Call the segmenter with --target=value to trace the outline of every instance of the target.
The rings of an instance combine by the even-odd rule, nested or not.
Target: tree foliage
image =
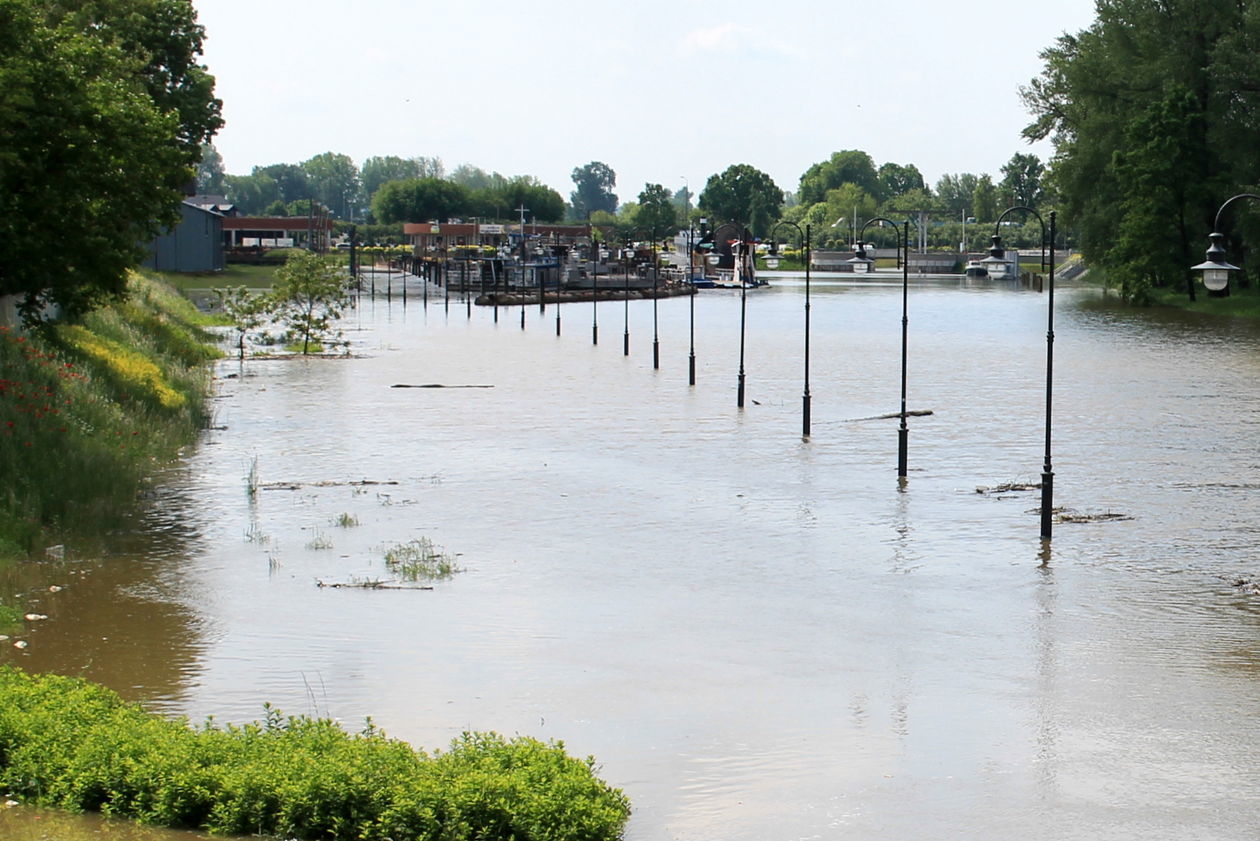
[[[301,198],[315,199],[330,209],[340,218],[348,218],[353,208],[357,207],[361,201],[362,191],[359,169],[348,155],[326,152],[308,159],[302,165],[311,189],[310,195]],[[294,200],[289,196],[288,201]]]
[[[388,182],[376,192],[373,201],[373,215],[378,222],[388,224],[406,222],[446,221],[453,217],[463,217],[471,208],[471,197],[467,188],[439,178],[420,178]]]
[[[197,189],[198,193],[214,195],[224,195],[226,187],[222,157],[211,143],[204,143],[201,150],[201,159],[197,167]]]
[[[965,213],[970,216],[976,215],[972,209],[973,201],[973,194],[979,178],[972,173],[944,174],[938,180],[935,186],[934,192],[944,210],[954,216],[959,216]]]
[[[1037,209],[1041,203],[1044,194],[1042,181],[1046,168],[1035,154],[1017,153],[1001,168],[1002,178],[1000,184],[1004,195],[1012,204]]]
[[[368,157],[362,164],[360,177],[363,193],[369,202],[379,188],[387,182],[428,177],[441,178],[445,176],[445,169],[440,158],[417,157],[405,158],[396,156]]]
[[[878,170],[878,179],[882,195],[885,200],[903,195],[912,191],[927,192],[926,184],[918,168],[912,164],[908,165],[903,165],[892,163],[883,163]]]
[[[988,174],[983,174],[976,180],[972,193],[972,214],[978,222],[995,222],[999,213],[997,189],[991,178]]]
[[[868,153],[857,150],[845,150],[833,153],[828,161],[812,164],[801,177],[798,192],[798,202],[808,206],[824,200],[828,192],[845,184],[854,184],[879,201],[883,196],[882,187],[873,161]]]
[[[670,236],[678,230],[678,213],[669,190],[658,184],[648,183],[639,195],[638,207],[635,219],[636,223],[647,231],[654,232],[659,237]]]
[[[728,221],[743,223],[757,236],[768,235],[771,227],[780,218],[784,197],[783,192],[767,174],[747,164],[737,164],[729,167],[721,173],[710,176],[698,200],[698,207],[709,214],[714,225]]]
[[[335,325],[349,301],[347,277],[343,269],[328,258],[307,250],[294,250],[289,255],[284,266],[277,271],[277,280],[269,302],[276,316],[287,329],[291,339],[302,346],[301,353],[306,354],[338,336]]]
[[[546,222],[561,222],[565,216],[566,205],[562,196],[552,189],[531,176],[519,176],[496,184],[484,192],[479,192],[477,197],[479,202],[489,202],[493,208],[506,207],[508,214],[501,218],[515,218],[517,207],[525,207],[530,215],[536,220]],[[480,215],[487,217],[491,216],[490,210],[483,205],[479,210]]]
[[[1253,147],[1260,127],[1260,15],[1255,4],[1210,0],[1099,0],[1095,23],[1083,32],[1062,35],[1042,56],[1045,70],[1021,92],[1035,119],[1023,132],[1029,139],[1052,138],[1056,149],[1051,169],[1069,222],[1078,232],[1086,259],[1123,279],[1125,295],[1141,299],[1146,288],[1171,285],[1188,276],[1187,266],[1200,261],[1216,210],[1224,199],[1260,178]],[[1170,132],[1163,143],[1154,131]]]
[[[141,262],[142,244],[176,221],[183,187],[193,179],[203,143],[221,125],[220,104],[212,95],[213,78],[197,63],[203,36],[191,4],[180,0],[101,0],[68,4],[24,0],[0,0],[0,221],[0,294],[17,295],[24,319],[37,320],[45,304],[58,304],[69,314],[81,313],[124,293],[127,270]]]
[[[571,177],[577,188],[570,197],[575,217],[583,220],[596,210],[616,212],[618,200],[612,189],[616,184],[616,173],[606,164],[598,161],[594,161],[572,170]]]

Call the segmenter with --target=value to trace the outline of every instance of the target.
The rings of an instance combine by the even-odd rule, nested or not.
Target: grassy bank
[[[1196,300],[1191,302],[1184,288],[1179,290],[1157,290],[1153,297],[1153,305],[1157,306],[1170,307],[1217,316],[1228,316],[1251,319],[1260,319],[1260,289],[1240,289],[1232,285],[1230,293],[1227,297],[1212,297],[1200,284],[1196,290]]]
[[[206,422],[207,361],[221,354],[200,326],[202,319],[194,307],[172,289],[152,279],[133,274],[128,301],[93,313],[77,324],[56,324],[29,331],[0,327],[0,475],[7,477],[0,495],[0,559],[23,556],[72,535],[99,533],[133,504],[140,486],[157,464],[172,459]]]
[[[1173,288],[1149,289],[1150,301],[1135,306],[1149,306],[1176,309],[1216,316],[1233,317],[1251,319],[1260,319],[1260,288],[1240,288],[1235,280],[1231,282],[1229,295],[1224,297],[1211,296],[1196,277],[1195,286],[1195,300],[1191,301],[1184,285]],[[1084,278],[1085,283],[1103,288],[1106,294],[1119,297],[1119,290],[1109,279],[1104,269],[1093,267]]]
[[[567,756],[562,746],[522,737],[507,740],[493,734],[466,734],[446,751],[429,756],[385,735],[370,725],[360,734],[349,734],[332,722],[269,712],[264,722],[238,727],[200,727],[148,714],[101,687],[77,679],[30,675],[8,667],[0,670],[0,784],[5,792],[31,803],[131,817],[151,824],[234,835],[263,834],[286,838],[369,841],[454,841],[526,839],[533,841],[612,841],[619,838],[630,810],[623,794],[597,778],[592,763]]]

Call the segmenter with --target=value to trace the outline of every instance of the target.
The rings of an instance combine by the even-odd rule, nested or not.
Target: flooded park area
[[[737,409],[741,291],[708,289],[693,298],[568,304],[525,307],[485,308],[437,293],[363,297],[345,320],[348,358],[223,360],[216,367],[213,427],[156,483],[139,516],[94,547],[68,545],[65,560],[22,564],[3,582],[42,616],[2,658],[26,669],[89,677],[163,714],[230,723],[261,718],[264,703],[361,728],[367,716],[389,734],[431,751],[469,729],[560,740],[632,799],[627,841],[961,838],[1237,841],[1260,833],[1260,594],[1260,382],[1260,325],[1175,312],[1125,309],[1092,288],[1064,286],[1055,292],[1053,455],[1056,505],[1064,507],[1050,543],[1039,539],[1038,492],[1044,445],[1047,295],[994,280],[912,279],[908,298],[908,479],[897,481],[897,417],[900,395],[901,280],[816,278],[810,287],[812,436],[801,438],[805,288],[799,276],[778,276],[746,297],[746,406]],[[0,836],[11,841],[189,841],[200,836],[19,808],[0,810]],[[362,586],[392,580],[385,553],[425,539],[460,568],[428,589]],[[693,319],[696,385],[687,383]],[[653,368],[654,310],[661,367]]]

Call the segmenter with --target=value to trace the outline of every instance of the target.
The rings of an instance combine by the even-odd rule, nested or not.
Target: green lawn
[[[1218,316],[1229,316],[1254,319],[1260,319],[1260,289],[1241,289],[1231,285],[1231,294],[1226,297],[1212,297],[1200,284],[1196,291],[1196,300],[1191,303],[1185,290],[1156,290],[1154,304],[1158,306],[1165,306]]]
[[[223,272],[158,273],[154,273],[171,285],[183,292],[193,289],[201,290],[215,288],[241,286],[257,289],[268,289],[274,284],[276,272],[279,266],[269,265],[229,264]]]

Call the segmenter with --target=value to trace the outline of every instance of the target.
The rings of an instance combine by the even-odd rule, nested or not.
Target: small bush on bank
[[[159,825],[229,834],[268,834],[288,838],[369,841],[509,841],[612,841],[619,838],[630,811],[625,796],[596,777],[594,763],[567,756],[562,746],[521,737],[509,740],[492,733],[465,734],[447,751],[428,755],[369,726],[361,733],[349,734],[332,721],[283,716],[269,707],[264,721],[241,726],[190,728],[187,723],[154,716],[87,681],[2,668],[0,672],[0,783],[4,790],[38,804],[76,810],[93,810]]]

